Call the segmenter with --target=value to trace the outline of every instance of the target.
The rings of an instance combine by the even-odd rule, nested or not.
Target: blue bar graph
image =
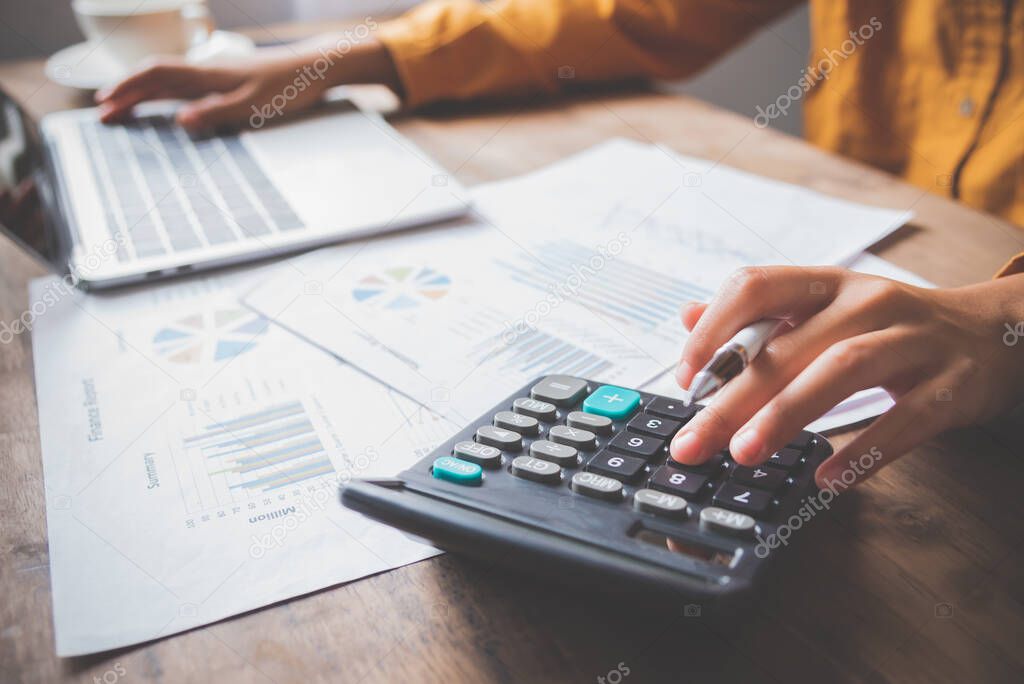
[[[575,242],[564,240],[542,244],[528,254],[497,261],[512,280],[547,294],[553,293],[575,302],[604,316],[650,329],[667,322],[676,322],[681,303],[688,301],[705,301],[712,295],[709,291],[681,278],[669,276],[649,268],[632,263],[619,256],[601,257],[597,252]],[[600,256],[599,266],[594,261]]]
[[[275,406],[222,422],[215,422],[204,426],[201,433],[184,439],[186,448],[197,449],[208,466],[210,475],[225,475],[229,477],[228,489],[266,492],[334,473],[334,468],[314,427],[301,403],[297,401]]]
[[[483,357],[482,362],[496,363],[500,373],[514,372],[529,376],[536,376],[554,373],[559,373],[590,377],[596,376],[614,365],[611,361],[559,338],[539,330],[531,329],[518,336],[513,344],[506,344],[500,337],[491,339],[477,350]]]

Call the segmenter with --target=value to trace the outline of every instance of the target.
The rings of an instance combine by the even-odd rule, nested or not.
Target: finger
[[[681,319],[684,326],[688,331],[692,331],[702,315],[707,308],[709,304],[701,302],[688,302],[681,308]]]
[[[905,333],[897,327],[845,339],[834,344],[814,360],[750,419],[731,439],[729,449],[734,459],[745,466],[758,464],[783,447],[808,424],[828,411],[855,392],[877,386],[903,385],[909,381],[916,385],[918,380],[932,364],[932,358],[920,349],[909,349]]]
[[[698,302],[689,302],[684,304],[681,310],[681,319],[683,324],[687,331],[692,331],[695,326],[707,308],[709,304]],[[675,377],[678,385],[683,388],[687,387],[696,371],[690,368],[683,358],[680,359],[675,370]]]
[[[830,489],[835,493],[861,483],[918,444],[928,440],[956,424],[952,402],[941,400],[943,389],[950,385],[947,380],[940,378],[919,385],[903,396],[868,428],[818,467],[815,478],[819,488]]]
[[[241,88],[225,93],[212,93],[194,102],[182,106],[175,117],[179,124],[192,130],[212,128],[228,125],[237,125],[243,123],[250,112],[250,104],[253,93],[250,88]]]
[[[102,123],[113,123],[123,121],[131,117],[133,108],[142,102],[160,99],[169,99],[179,96],[173,91],[160,88],[150,88],[146,89],[139,89],[120,98],[107,100],[101,103],[98,108],[99,118]]]
[[[828,268],[775,267],[747,267],[737,272],[721,287],[696,324],[684,347],[678,377],[686,381],[684,386],[688,386],[694,374],[708,362],[715,351],[744,326],[763,318],[780,318],[801,317],[822,309],[830,303],[836,291],[841,269]]]
[[[830,307],[797,327],[771,340],[749,366],[720,390],[711,404],[701,411],[679,431],[670,446],[672,457],[681,463],[700,464],[725,447],[738,429],[775,396],[818,356],[836,342],[868,332],[863,321],[848,315],[842,307]]]
[[[193,98],[211,92],[221,92],[235,88],[240,83],[238,74],[230,70],[191,65],[178,60],[164,60],[143,68],[112,87],[98,91],[95,97],[100,106],[101,121],[112,122],[127,117],[134,106],[142,102],[156,99]]]
[[[183,77],[195,76],[198,68],[178,60],[166,60],[149,64],[131,74],[113,86],[98,90],[95,95],[95,100],[100,103],[113,99],[119,99],[140,91],[152,90],[159,87],[165,87],[175,83],[183,82]]]

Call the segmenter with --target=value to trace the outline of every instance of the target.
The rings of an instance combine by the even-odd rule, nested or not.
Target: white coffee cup
[[[78,24],[87,39],[124,68],[132,68],[145,58],[158,55],[184,55],[190,48],[206,39],[212,30],[209,13],[203,0],[73,0],[72,7]]]

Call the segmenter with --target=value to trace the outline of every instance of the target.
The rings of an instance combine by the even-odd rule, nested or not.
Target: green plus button
[[[602,385],[586,398],[583,403],[583,410],[588,413],[605,416],[614,420],[626,418],[636,410],[640,403],[641,397],[638,392],[614,386]]]
[[[464,485],[479,485],[482,480],[482,467],[471,462],[449,456],[444,456],[435,460],[432,469],[432,474],[436,478]]]

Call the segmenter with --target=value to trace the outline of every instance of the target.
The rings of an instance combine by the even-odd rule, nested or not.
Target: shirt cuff
[[[377,37],[389,52],[403,87],[403,102],[406,107],[412,109],[433,101],[459,98],[467,83],[472,81],[473,70],[479,70],[480,55],[473,55],[453,44],[484,23],[483,10],[474,2],[455,1],[446,3],[426,3],[411,10],[400,17],[381,24]]]

